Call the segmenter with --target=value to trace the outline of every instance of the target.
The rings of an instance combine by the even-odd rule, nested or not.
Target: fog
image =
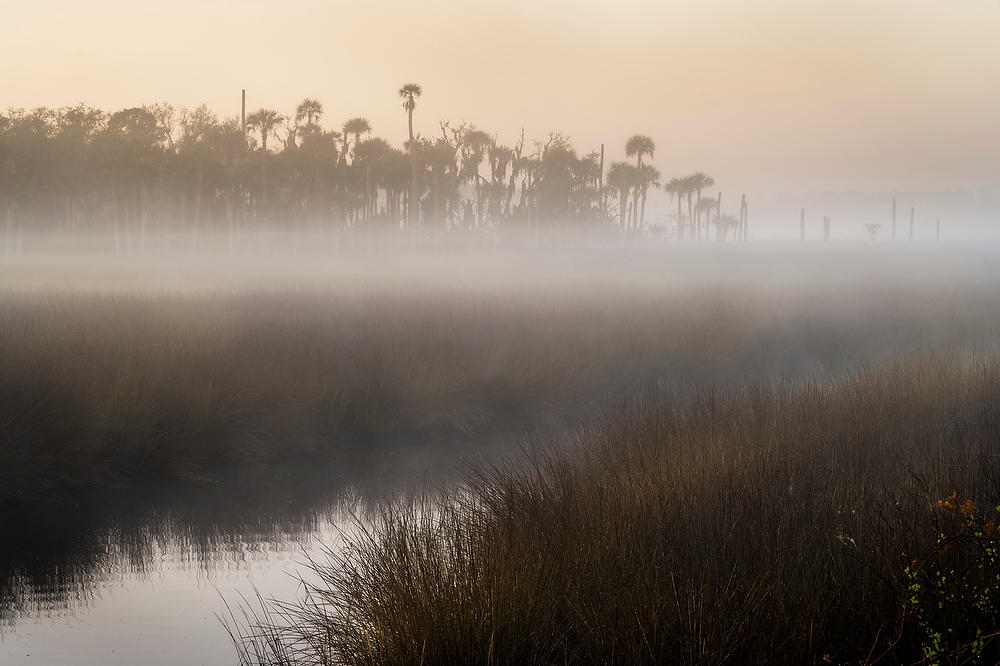
[[[4,665],[343,664],[818,664],[1000,663],[1000,141],[999,1],[644,0],[460,0],[266,3],[49,0],[6,7],[0,33],[6,71],[0,120],[0,660]]]
[[[195,238],[182,234],[149,236],[142,251],[114,253],[114,238],[107,235],[78,235],[73,240],[51,235],[24,235],[19,250],[0,258],[3,291],[37,290],[157,292],[271,292],[284,289],[347,292],[378,287],[404,290],[441,289],[469,292],[537,292],[578,289],[584,298],[588,289],[630,285],[642,290],[675,291],[694,286],[729,286],[792,291],[848,284],[856,288],[901,286],[946,288],[971,283],[991,284],[1000,279],[999,241],[985,240],[889,242],[797,240],[798,223],[795,238],[770,242],[681,244],[660,239],[636,239],[605,233],[515,232],[471,238],[463,235],[416,239],[382,231],[374,237],[367,234],[253,232],[242,235],[235,247],[231,235],[206,233]],[[900,230],[904,236],[907,223],[900,221]]]

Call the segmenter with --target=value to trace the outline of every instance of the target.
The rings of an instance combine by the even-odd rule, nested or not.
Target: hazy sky
[[[188,107],[204,102],[224,115],[238,114],[240,89],[247,88],[249,109],[267,105],[289,114],[301,97],[316,97],[326,105],[325,125],[337,126],[353,115],[368,116],[377,133],[397,143],[405,136],[405,116],[395,92],[402,82],[417,81],[425,88],[414,121],[421,134],[436,134],[439,119],[466,120],[512,143],[523,125],[529,138],[560,130],[583,152],[607,144],[610,159],[621,157],[623,141],[633,132],[649,133],[658,144],[654,162],[667,177],[701,169],[738,189],[803,190],[987,187],[1000,183],[1000,0],[502,0],[227,1],[219,0],[46,0],[34,3],[5,0],[0,35],[4,66],[0,80],[0,106],[66,105],[82,101],[111,109],[165,100]]]

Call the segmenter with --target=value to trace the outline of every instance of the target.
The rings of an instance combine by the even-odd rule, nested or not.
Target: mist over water
[[[681,402],[701,391],[726,391],[749,382],[831,381],[855,368],[929,351],[967,357],[994,351],[1000,318],[998,254],[992,245],[831,243],[641,244],[599,234],[555,234],[417,243],[391,236],[357,243],[330,234],[247,235],[232,249],[226,236],[150,237],[143,253],[107,253],[108,238],[80,238],[72,250],[46,237],[29,238],[21,254],[0,259],[0,352],[7,457],[21,462],[6,472],[4,502],[20,509],[5,514],[0,562],[0,645],[4,663],[215,663],[231,658],[231,643],[216,615],[256,588],[280,598],[294,598],[305,561],[340,543],[341,531],[386,503],[452,486],[473,466],[522,459],[539,446],[573,447],[570,433],[621,409],[639,393]],[[43,448],[48,461],[40,466],[24,442]]]

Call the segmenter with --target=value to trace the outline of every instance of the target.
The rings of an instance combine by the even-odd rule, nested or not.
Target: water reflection
[[[44,507],[3,517],[0,526],[6,536],[0,543],[0,631],[8,635],[17,624],[32,618],[70,616],[93,605],[97,593],[112,586],[130,584],[170,571],[191,571],[203,576],[225,575],[230,571],[245,571],[278,555],[294,557],[310,540],[335,538],[339,524],[369,512],[387,498],[422,490],[455,477],[463,467],[449,447],[423,447],[419,454],[403,455],[391,450],[385,460],[321,464],[288,463],[277,469],[242,470],[210,483],[179,487],[151,484],[140,491],[110,493],[75,506]],[[434,478],[428,478],[428,469],[435,469]]]

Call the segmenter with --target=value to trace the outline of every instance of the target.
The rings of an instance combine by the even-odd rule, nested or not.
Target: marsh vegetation
[[[112,260],[21,258],[0,265],[5,287],[0,300],[0,455],[4,530],[20,536],[4,550],[3,615],[13,624],[58,567],[66,598],[95,571],[145,559],[149,541],[193,540],[209,551],[278,524],[311,524],[310,502],[326,506],[330,495],[365,498],[348,539],[314,561],[305,593],[242,606],[233,595],[229,627],[245,663],[605,663],[916,662],[930,654],[961,660],[995,650],[998,386],[995,334],[1000,318],[990,253],[815,252],[764,248],[670,252],[623,246],[614,251],[583,245],[571,250],[527,247],[322,255],[260,255],[259,262],[188,255]],[[231,500],[251,508],[231,523],[181,508],[164,514],[157,497],[211,497],[211,514]],[[90,540],[50,517],[62,513],[108,537]],[[101,518],[101,505],[135,506],[136,520]]]
[[[777,663],[994,663],[1000,654],[1000,536],[995,528],[1000,512],[996,443],[1000,438],[1000,366],[996,359],[969,361],[933,356],[900,360],[832,382],[806,382],[796,387],[749,385],[733,391],[708,391],[679,402],[656,396],[639,400],[578,435],[572,445],[539,457],[527,469],[504,466],[480,469],[468,483],[425,504],[385,509],[369,531],[312,565],[319,578],[299,600],[245,606],[233,629],[243,664],[610,663],[750,664]]]

